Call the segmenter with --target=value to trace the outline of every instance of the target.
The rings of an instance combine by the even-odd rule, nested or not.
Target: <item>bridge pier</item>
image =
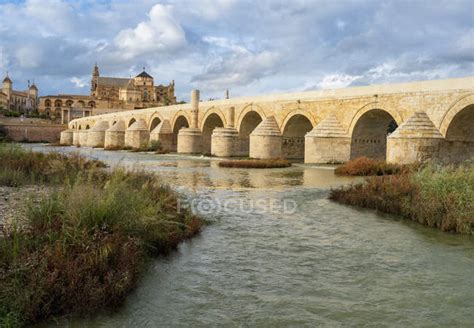
[[[282,157],[282,135],[279,128],[276,120],[274,116],[269,116],[264,119],[255,129],[250,135],[250,148],[249,155],[251,158],[262,159],[276,159]]]
[[[238,131],[234,128],[215,128],[212,135],[211,151],[211,155],[219,157],[230,157],[239,156],[240,148],[240,141]]]
[[[240,141],[238,132],[235,128],[235,107],[230,107],[227,111],[227,116],[228,118],[226,127],[222,128],[215,128],[212,134],[211,141],[211,155],[219,157],[231,157],[240,155]]]
[[[80,146],[79,139],[80,134],[80,130],[74,130],[73,135],[73,145],[77,147],[78,146]]]
[[[401,164],[410,164],[420,162],[424,162],[439,158],[441,148],[444,142],[444,138],[425,112],[421,111],[417,111],[395,130],[392,134],[387,137],[387,162]]]
[[[146,124],[143,119],[139,119],[139,120],[135,122],[131,125],[125,131],[125,147],[135,149],[142,149],[147,148],[149,141],[150,133]]]
[[[88,135],[89,131],[87,130],[80,130],[79,133],[79,146],[83,146],[81,147],[87,146]]]
[[[185,154],[196,154],[202,152],[202,134],[198,127],[198,121],[199,99],[199,90],[192,90],[191,97],[191,103],[192,107],[191,114],[192,119],[191,123],[191,127],[187,128],[183,128],[179,130],[177,140],[177,152]]]
[[[107,121],[98,121],[92,128],[89,132],[87,143],[88,146],[91,147],[103,148],[104,147],[105,135],[106,131],[109,127],[109,125]]]
[[[73,144],[73,142],[74,130],[70,129],[69,129],[62,131],[60,134],[60,145],[69,146]]]
[[[151,131],[150,136],[150,144],[156,141],[160,143],[161,149],[162,151],[167,152],[172,151],[173,145],[173,132],[169,120],[164,120],[159,123],[157,127]]]
[[[106,130],[105,134],[104,145],[104,149],[110,149],[108,150],[118,149],[122,149],[125,145],[125,123],[122,121],[118,121],[117,123]]]
[[[330,115],[324,119],[311,131],[305,136],[305,150],[304,163],[336,163],[345,162],[350,159],[351,147],[351,138],[347,136],[342,126],[337,119],[335,115]]]

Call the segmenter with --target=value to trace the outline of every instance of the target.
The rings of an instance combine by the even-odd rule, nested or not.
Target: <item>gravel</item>
[[[10,187],[0,186],[0,229],[11,224],[15,220],[21,220],[25,215],[26,206],[29,200],[37,198],[39,196],[46,194],[48,189],[44,186],[38,186],[34,185],[32,186]]]

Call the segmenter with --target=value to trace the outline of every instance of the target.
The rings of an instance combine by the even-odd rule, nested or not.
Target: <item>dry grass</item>
[[[26,184],[43,183],[61,184],[64,180],[75,180],[78,174],[86,171],[91,172],[100,172],[97,170],[106,166],[100,161],[86,159],[76,154],[68,156],[57,153],[41,153],[30,151],[26,151],[14,144],[0,143],[0,185],[13,186],[17,186]]]
[[[219,162],[219,167],[234,168],[283,168],[290,167],[292,163],[287,160],[283,159],[273,159],[263,160],[252,159],[248,160],[225,160]]]
[[[391,164],[384,162],[386,161],[372,159],[364,157],[360,157],[349,161],[339,166],[335,170],[335,174],[339,175],[362,176],[387,175],[397,174],[401,173],[406,172],[416,167],[414,166]]]
[[[170,189],[162,185],[156,176],[141,173],[116,170],[112,172],[96,169],[99,164],[93,161],[87,161],[77,156],[72,159],[56,154],[36,154],[17,149],[4,149],[2,159],[6,160],[7,166],[2,166],[2,171],[19,174],[23,180],[27,170],[34,170],[31,181],[37,183],[48,183],[55,191],[46,196],[40,196],[28,203],[27,216],[21,221],[21,225],[14,225],[4,228],[0,243],[0,327],[14,327],[30,325],[53,316],[68,314],[93,314],[105,307],[113,308],[121,304],[129,291],[133,289],[146,262],[152,257],[169,252],[182,241],[200,232],[203,221],[186,210],[178,209],[177,195]],[[76,171],[74,175],[65,171],[64,167]]]
[[[390,176],[370,177],[363,183],[353,185],[332,190],[329,198],[341,203],[379,210],[383,212],[399,215],[428,226],[437,228],[444,231],[468,234],[474,234],[474,168],[471,164],[464,167],[433,168],[429,167],[413,172]]]

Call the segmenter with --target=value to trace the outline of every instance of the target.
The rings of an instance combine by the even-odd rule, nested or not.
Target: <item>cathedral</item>
[[[100,75],[99,67],[95,64],[92,73],[90,95],[73,95],[63,94],[44,96],[40,98],[39,112],[46,115],[52,119],[65,124],[71,120],[77,118],[91,115],[138,109],[176,104],[176,98],[174,94],[174,81],[166,85],[155,85],[154,78],[143,69],[141,73],[134,77],[127,78],[105,77]]]
[[[95,65],[92,73],[91,90],[91,97],[102,100],[119,101],[132,105],[136,108],[141,108],[170,105],[176,103],[176,99],[174,95],[174,80],[167,86],[160,85],[155,86],[153,77],[146,72],[144,67],[142,72],[133,78],[100,77],[99,67]]]

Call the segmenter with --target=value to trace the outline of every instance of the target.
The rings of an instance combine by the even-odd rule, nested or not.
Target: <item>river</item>
[[[92,318],[60,320],[59,326],[76,327],[298,327],[330,326],[408,327],[413,326],[436,327],[473,327],[474,320],[474,241],[472,237],[448,234],[391,216],[341,205],[327,200],[330,187],[353,182],[352,178],[336,177],[331,167],[296,164],[292,168],[255,170],[219,168],[216,159],[199,157],[106,151],[87,148],[46,147],[41,145],[24,145],[37,151],[76,151],[86,156],[97,158],[111,165],[119,165],[156,172],[170,185],[185,196],[182,203],[212,220],[199,236],[184,243],[170,255],[158,258],[151,264],[137,288],[117,312],[101,314]]]

